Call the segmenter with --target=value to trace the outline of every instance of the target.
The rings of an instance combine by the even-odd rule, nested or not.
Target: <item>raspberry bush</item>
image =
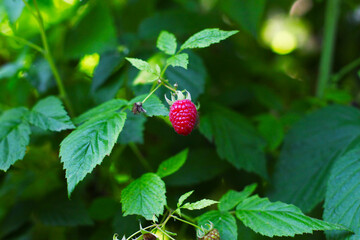
[[[221,240],[247,239],[254,240],[276,238],[347,240],[359,238],[360,177],[359,150],[360,114],[357,94],[360,62],[357,58],[359,37],[357,33],[359,3],[351,0],[310,1],[222,0],[201,1],[185,0],[168,1],[156,0],[107,1],[93,0],[0,0],[0,170],[0,239],[119,239],[169,240],[178,239]]]

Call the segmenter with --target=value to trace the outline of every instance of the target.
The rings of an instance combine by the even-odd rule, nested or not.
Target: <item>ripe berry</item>
[[[201,238],[198,239],[200,240],[220,240],[220,235],[218,230],[217,229],[213,229],[203,237]]]
[[[174,128],[177,133],[185,136],[191,133],[193,129],[196,124],[197,118],[197,110],[195,106],[191,101],[187,99],[182,99],[184,100],[178,100],[173,103],[170,108],[169,118]]]

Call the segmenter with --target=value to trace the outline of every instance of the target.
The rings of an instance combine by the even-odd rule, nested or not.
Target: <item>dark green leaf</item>
[[[360,233],[359,224],[360,226],[360,180],[360,147],[359,140],[355,141],[354,146],[337,160],[334,165],[327,185],[327,189],[325,203],[324,220],[331,222],[341,224],[350,228],[357,236],[350,234],[347,237],[344,233],[334,232],[328,232],[328,239],[343,239],[352,240],[359,239]]]
[[[210,120],[217,152],[221,158],[225,159],[239,169],[243,169],[260,174],[260,175],[265,177],[267,176],[266,167],[266,161],[264,151],[265,142],[259,135],[251,124],[243,117],[237,113],[223,107],[214,104],[211,111],[207,116]]]
[[[189,52],[189,56],[190,60],[188,67],[188,69],[185,69],[177,67],[173,68],[173,67],[169,68],[165,73],[171,84],[178,83],[178,89],[182,90],[185,89],[191,92],[192,100],[194,101],[204,92],[205,80],[207,75],[207,71],[201,58],[194,54]]]
[[[164,182],[162,181],[160,177],[153,173],[149,173],[142,175],[142,177],[136,180],[129,185],[123,190],[121,194],[121,198],[122,208],[125,216],[133,214],[141,215],[148,220],[152,220],[154,215],[157,216],[163,214],[164,208],[166,204],[166,197],[165,195],[166,191]]]
[[[127,102],[126,100],[122,99],[113,99],[111,100],[106,102],[102,104],[87,111],[76,118],[74,119],[74,123],[76,124],[80,124],[90,119],[98,116],[102,114],[110,112],[114,112],[120,109],[121,107],[126,106]]]
[[[236,215],[244,224],[246,226],[250,228],[256,232],[269,237],[278,236],[293,236],[296,234],[311,233],[315,230],[346,230],[346,228],[339,225],[329,223],[306,216],[302,213],[300,209],[293,205],[289,205],[281,202],[271,202],[266,198],[261,198],[256,195],[246,199],[239,204],[236,209]]]
[[[124,144],[133,143],[138,143],[142,144],[144,141],[143,137],[144,138],[143,134],[144,130],[144,125],[146,121],[146,117],[142,115],[138,114],[136,116],[133,112],[127,111],[127,119],[124,126],[123,130],[120,134],[119,136],[118,143]]]
[[[68,185],[68,194],[70,195],[78,183],[83,180],[86,175],[91,172],[97,165],[101,163],[105,156],[110,154],[113,147],[124,125],[126,117],[126,113],[108,112],[91,119],[79,127],[64,139],[61,144],[60,151],[61,161],[63,162]]]
[[[158,168],[157,173],[157,175],[161,177],[162,178],[172,174],[182,167],[182,166],[185,162],[187,158],[188,153],[188,149],[186,149],[181,152],[170,158],[162,162]]]
[[[224,12],[237,23],[254,36],[257,37],[258,32],[260,27],[261,20],[264,12],[266,0],[250,0],[252,1],[244,0],[222,0],[221,3],[221,7]]]
[[[258,130],[263,137],[267,140],[268,146],[270,150],[274,150],[282,143],[284,136],[284,130],[282,125],[279,120],[274,117],[273,115],[269,114],[257,116],[256,119],[259,123],[258,128]]]
[[[65,110],[61,101],[57,97],[51,96],[46,98],[39,101],[32,109],[30,113],[29,118],[30,123],[41,128],[45,130],[57,131],[61,131],[67,129],[71,129],[75,127],[71,121]]]
[[[285,139],[284,145],[282,149],[279,161],[275,168],[274,177],[274,189],[270,195],[272,199],[294,204],[300,207],[304,212],[308,212],[324,199],[325,195],[326,186],[329,176],[331,167],[334,161],[338,156],[360,133],[360,111],[352,107],[340,106],[331,106],[322,109],[311,114],[301,120],[290,130]]]
[[[28,114],[28,110],[22,107],[9,110],[3,113],[0,118],[0,169],[4,171],[8,170],[10,166],[18,160],[22,159],[25,155],[26,147],[29,143],[29,136],[31,132],[29,124],[25,118]]]
[[[177,44],[176,39],[176,37],[172,34],[166,31],[162,31],[159,36],[157,40],[157,48],[166,53],[167,54],[172,55],[176,53]]]
[[[251,195],[255,190],[257,186],[257,184],[251,184],[253,185],[246,186],[243,191],[239,192],[233,190],[229,190],[227,193],[222,196],[219,202],[219,204],[218,206],[220,211],[228,211],[232,209],[241,202]]]
[[[143,105],[143,107],[146,111],[146,115],[151,117],[154,116],[167,116],[169,113],[168,109],[165,106],[161,101],[156,95],[151,95],[146,101]],[[144,100],[147,95],[148,94],[144,94],[136,97],[129,102],[129,106],[133,107],[132,106],[133,104],[137,102],[142,102],[142,100]]]
[[[223,240],[233,240],[237,239],[237,227],[235,218],[228,212],[213,211],[209,211],[198,218],[198,222],[199,226],[207,224],[210,220],[214,225],[214,228],[218,229],[218,230],[220,234],[220,238]]]
[[[99,197],[101,198],[96,198],[91,204],[90,208],[89,209],[89,213],[92,219],[97,220],[103,221],[113,217],[120,208],[120,203],[117,202],[114,198],[106,197]]]
[[[206,29],[199,32],[190,37],[181,47],[180,49],[197,48],[204,48],[210,46],[211,44],[218,43],[223,40],[224,40],[233,35],[237,33],[239,31],[225,31],[214,28],[212,29]]]
[[[67,56],[73,58],[81,57],[86,54],[101,53],[111,50],[116,48],[116,32],[110,12],[106,5],[106,3],[102,1],[93,6],[90,5],[88,11],[69,33],[67,36],[65,43],[65,51]]]

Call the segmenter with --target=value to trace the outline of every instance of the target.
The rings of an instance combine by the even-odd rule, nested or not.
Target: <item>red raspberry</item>
[[[173,103],[170,108],[169,118],[174,128],[174,129],[177,133],[185,136],[191,133],[196,123],[197,119],[197,110],[194,104],[188,99],[184,99],[182,100],[178,100]]]

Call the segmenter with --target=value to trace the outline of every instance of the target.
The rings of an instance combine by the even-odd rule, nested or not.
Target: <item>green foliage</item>
[[[127,112],[126,110],[127,116],[127,117],[123,130],[120,134],[118,139],[118,143],[123,144],[134,143],[138,143],[142,144],[144,141],[144,136],[144,131],[146,119],[146,117],[142,115],[136,115],[131,112],[128,110]]]
[[[150,117],[157,116],[167,116],[169,112],[168,110],[158,97],[154,95],[151,95],[143,105],[143,107],[146,111],[146,113],[145,114]],[[131,108],[134,103],[141,102],[146,98],[146,95],[141,95],[137,97],[136,97],[130,101],[128,105],[129,105]]]
[[[329,223],[316,219],[311,218],[303,214],[300,209],[294,206],[279,202],[272,203],[266,198],[261,198],[256,195],[242,201],[236,208],[236,215],[244,224],[244,225],[261,234],[269,237],[278,236],[293,236],[296,234],[311,233],[315,230],[346,230],[346,228],[339,225]]]
[[[189,62],[188,57],[189,59],[189,55],[185,53],[180,53],[182,54],[177,54],[173,56],[168,59],[167,60],[167,64],[171,65],[170,66],[176,67],[178,66],[187,69],[188,64]]]
[[[238,239],[237,236],[238,236],[237,229],[236,221],[235,217],[228,212],[224,212],[218,211],[213,210],[205,213],[198,218],[198,221],[199,225],[203,225],[209,223],[209,221],[214,224],[214,228],[218,229],[219,232],[222,240],[231,240]]]
[[[63,163],[66,174],[68,189],[68,195],[70,196],[76,185],[85,178],[86,175],[91,172],[97,165],[101,163],[105,156],[110,154],[113,147],[116,142],[125,122],[126,117],[126,113],[108,112],[106,113],[92,118],[79,127],[64,139],[61,143],[60,151],[61,161]]]
[[[329,239],[357,239],[360,234],[358,226],[360,222],[360,212],[359,214],[360,204],[358,200],[360,197],[360,185],[359,181],[360,171],[360,164],[359,157],[360,159],[359,140],[356,140],[354,146],[353,146],[337,160],[333,167],[327,186],[326,198],[324,208],[325,208],[324,215],[324,219],[327,221],[341,224],[350,228],[355,234],[353,235],[349,233],[339,232],[328,232]]]
[[[203,199],[193,203],[186,203],[180,207],[185,209],[192,210],[199,210],[205,208],[214,204],[218,203],[218,202],[213,200],[207,199]]]
[[[253,185],[246,186],[243,191],[239,192],[232,190],[230,190],[225,194],[221,197],[220,201],[218,206],[220,211],[228,211],[232,209],[241,202],[251,195],[255,190],[257,186],[256,184],[251,184]]]
[[[45,130],[57,131],[61,131],[66,129],[70,129],[74,128],[74,126],[66,112],[63,106],[61,101],[55,97],[51,96],[46,98],[39,101],[32,109],[30,113],[29,118],[30,123],[41,128]]]
[[[157,48],[169,55],[174,55],[176,52],[177,46],[176,37],[172,34],[166,31],[162,31],[159,35],[158,39],[157,40]]]
[[[156,217],[163,213],[166,202],[166,198],[165,194],[166,192],[165,185],[161,178],[155,174],[151,173],[147,173],[140,178],[136,180],[129,185],[123,190],[121,194],[121,198],[122,208],[125,216],[133,214],[144,216],[143,217],[148,220],[152,220],[154,215]]]
[[[22,0],[3,0],[3,3],[8,15],[9,19],[12,23],[15,23],[22,13],[22,11],[25,5]]]
[[[160,71],[157,69],[152,68],[149,63],[140,59],[132,58],[126,58],[132,65],[141,71],[145,71],[151,74],[152,74],[153,80],[159,79],[158,78],[160,74]]]
[[[274,190],[271,195],[271,198],[293,204],[300,207],[304,212],[308,212],[314,208],[317,204],[324,200],[327,182],[329,178],[331,167],[339,154],[344,151],[347,147],[360,133],[360,112],[355,108],[344,106],[330,106],[322,109],[311,114],[294,125],[294,126],[286,136],[285,141],[278,164],[276,166],[274,176]]]
[[[214,44],[226,39],[235,34],[239,32],[237,31],[223,31],[215,28],[213,29],[206,29],[199,32],[190,37],[189,39],[185,41],[185,43],[181,45],[180,49],[182,50],[192,48],[204,48],[209,46],[212,44]]]
[[[184,150],[172,157],[162,162],[158,168],[157,172],[156,174],[162,178],[168,176],[172,174],[182,167],[182,166],[185,162],[187,158],[188,153],[188,149],[186,149]]]
[[[190,191],[180,196],[179,200],[178,201],[177,206],[178,208],[182,206],[185,200],[190,197],[193,193],[195,191],[192,191],[194,190]]]
[[[265,145],[264,141],[248,121],[240,115],[228,109],[214,105],[211,112],[205,115],[210,122],[211,128],[210,133],[204,131],[209,130],[209,128],[199,128],[205,136],[213,135],[217,151],[220,157],[225,159],[239,169],[245,169],[249,171],[257,173],[265,177],[267,176],[265,165],[266,163],[264,152],[263,150]]]
[[[22,159],[25,155],[26,147],[29,143],[29,136],[31,132],[29,124],[26,119],[28,112],[27,108],[20,107],[22,108],[15,108],[7,111],[2,114],[0,118],[1,125],[0,126],[0,169],[4,171],[8,170],[10,166],[18,160]]]

